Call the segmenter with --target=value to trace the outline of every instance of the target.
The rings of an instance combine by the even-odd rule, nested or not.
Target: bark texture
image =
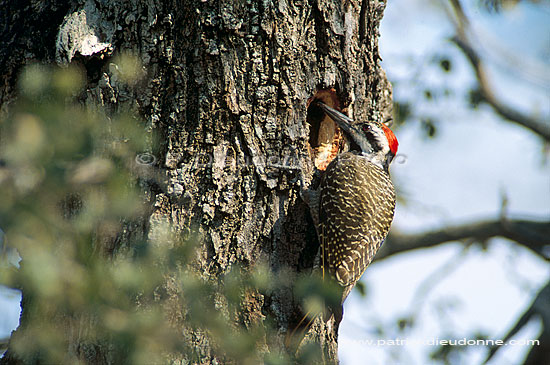
[[[246,0],[224,1],[87,1],[54,1],[47,5],[1,1],[3,25],[0,38],[0,67],[3,71],[0,95],[3,108],[13,99],[17,74],[23,65],[33,62],[83,65],[87,74],[87,102],[100,103],[107,113],[128,107],[138,109],[151,136],[151,152],[156,158],[156,168],[161,182],[151,188],[152,214],[148,218],[151,237],[167,222],[184,236],[196,231],[200,241],[200,254],[196,261],[196,270],[205,278],[214,280],[237,264],[247,269],[262,263],[273,272],[306,273],[311,270],[318,245],[306,208],[298,196],[299,187],[295,174],[271,165],[296,165],[311,173],[312,163],[308,153],[309,127],[307,120],[307,101],[321,89],[335,88],[340,104],[358,119],[388,120],[391,115],[391,87],[379,65],[378,30],[385,3],[377,1],[268,1]],[[268,319],[280,333],[275,345],[265,340],[266,352],[273,346],[282,346],[285,332],[297,321],[299,314],[290,284],[268,293],[250,293],[246,298],[241,321],[261,323]],[[143,64],[146,76],[134,87],[118,82],[114,57],[124,51],[137,55]],[[217,358],[203,333],[185,333],[180,303],[175,299],[168,311],[176,328],[180,326],[186,336],[197,345],[197,363],[212,363]],[[317,322],[308,337],[320,340],[326,362],[337,362],[337,323]],[[83,361],[90,363],[109,362],[100,346],[80,353]],[[166,292],[175,295],[179,289],[167,279]]]

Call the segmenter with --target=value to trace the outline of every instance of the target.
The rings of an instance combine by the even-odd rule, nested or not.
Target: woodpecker
[[[395,206],[395,190],[389,175],[389,166],[397,152],[398,142],[392,131],[384,124],[374,121],[356,123],[351,118],[317,100],[317,105],[340,127],[349,145],[349,151],[338,154],[327,167],[318,190],[303,190],[302,195],[310,210],[320,242],[320,263],[323,280],[333,280],[340,285],[342,294],[339,307],[330,309],[340,322],[342,315],[342,305],[345,300],[372,260],[386,237],[393,219]],[[292,336],[310,314],[308,313],[292,332]],[[313,321],[313,317],[301,333],[305,333]]]
[[[398,142],[392,131],[384,124],[377,122],[367,122],[355,124],[349,117],[319,101],[318,104],[330,118],[334,120],[343,131],[350,145],[350,151],[338,155],[328,166],[319,188],[318,220],[317,227],[321,248],[321,266],[323,277],[328,273],[344,288],[342,303],[372,260],[386,237],[393,219],[395,206],[395,190],[389,175],[389,166],[397,152]]]

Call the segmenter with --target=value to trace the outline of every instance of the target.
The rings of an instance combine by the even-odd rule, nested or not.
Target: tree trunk
[[[310,274],[318,246],[307,208],[299,196],[299,182],[295,171],[279,166],[291,164],[311,173],[313,165],[309,150],[320,142],[308,134],[317,121],[308,116],[308,101],[324,90],[330,90],[335,105],[348,108],[356,119],[388,120],[391,115],[391,87],[379,65],[378,30],[385,3],[376,1],[258,1],[254,0],[214,1],[54,1],[47,6],[3,0],[1,16],[4,25],[0,40],[0,63],[2,74],[1,100],[4,112],[15,97],[16,78],[23,65],[34,61],[64,65],[77,62],[87,70],[86,103],[99,103],[108,113],[128,107],[137,107],[151,136],[150,152],[156,159],[155,167],[162,181],[148,190],[152,208],[147,220],[149,238],[157,235],[167,221],[182,236],[198,235],[200,252],[193,267],[207,280],[218,280],[236,265],[248,271],[261,264],[275,277],[282,273],[289,276],[288,283],[262,293],[253,290],[245,294],[239,320],[246,326],[273,326],[276,332],[256,344],[260,352],[287,351],[292,359],[295,353],[284,345],[284,337],[298,321],[302,311],[293,296],[292,282],[298,273]],[[209,363],[232,360],[216,353],[204,332],[190,330],[183,322],[180,287],[167,277],[164,289],[173,300],[165,308],[174,328],[197,348],[194,362]],[[337,362],[337,324],[332,321],[316,321],[305,341],[319,344],[324,362]],[[147,74],[136,87],[122,85],[116,78],[115,56],[125,52],[137,55]],[[108,345],[98,344],[76,352],[85,363],[110,363]],[[2,363],[17,363],[17,353],[11,348]],[[79,349],[78,336],[74,335],[68,349]],[[184,356],[174,353],[169,357],[175,362],[184,361]],[[93,321],[80,321],[83,327],[93,326]],[[81,328],[71,333],[86,331]]]

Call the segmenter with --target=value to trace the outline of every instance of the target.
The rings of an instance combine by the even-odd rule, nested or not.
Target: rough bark
[[[235,265],[250,268],[261,263],[267,265],[272,273],[307,273],[311,270],[318,245],[305,206],[299,197],[296,175],[270,165],[296,164],[308,172],[312,170],[308,149],[307,101],[321,89],[335,88],[341,106],[348,107],[356,118],[386,120],[391,117],[391,87],[379,65],[378,28],[385,4],[377,1],[201,1],[117,1],[103,2],[88,0],[26,5],[11,1],[1,1],[3,27],[0,39],[0,66],[2,70],[1,102],[4,110],[13,99],[17,74],[23,65],[33,62],[83,65],[87,74],[87,101],[102,105],[107,113],[126,107],[137,107],[151,136],[151,149],[161,183],[151,186],[152,212],[148,220],[151,237],[167,222],[184,236],[196,231],[200,242],[200,253],[195,269],[206,279],[215,279]],[[264,347],[282,348],[284,335],[300,314],[290,284],[268,293],[252,293],[247,297],[242,316],[263,323],[267,319],[274,323],[280,334],[274,345],[267,340]],[[117,81],[114,57],[124,51],[137,55],[143,64],[147,76],[133,88]],[[319,339],[327,363],[337,361],[337,324],[317,322],[309,337]],[[189,340],[197,344],[198,362],[211,364],[216,358],[206,337],[200,333],[188,333]],[[183,326],[177,286],[168,278],[165,291],[175,299],[167,310],[176,328]],[[106,349],[99,345],[78,354],[85,363],[107,363]],[[183,360],[174,354],[173,361]],[[17,358],[8,356],[8,363]]]

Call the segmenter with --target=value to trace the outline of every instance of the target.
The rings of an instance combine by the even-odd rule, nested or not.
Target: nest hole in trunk
[[[320,101],[335,109],[340,110],[340,102],[337,96],[334,88],[318,90],[308,101],[307,112],[307,121],[310,126],[309,143],[310,151],[310,155],[317,169],[321,170],[325,170],[328,165],[344,148],[346,142],[342,132],[333,120],[325,114],[323,110],[318,105],[315,101]]]

